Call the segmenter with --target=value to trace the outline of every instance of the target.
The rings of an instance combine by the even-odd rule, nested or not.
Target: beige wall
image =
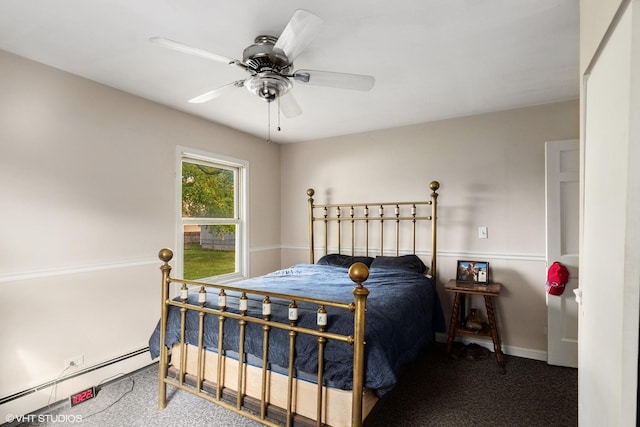
[[[250,247],[251,274],[261,274],[280,266],[280,147],[229,129],[95,83],[0,51],[0,201],[0,337],[0,397],[55,379],[62,372],[64,359],[84,354],[85,368],[144,347],[159,317],[160,274],[157,256],[159,248],[175,246],[175,146],[180,145],[249,161]],[[148,353],[133,360],[59,385],[58,398],[119,372],[126,372],[151,362]],[[51,389],[47,389],[1,408],[3,421],[6,413],[23,413],[46,405]]]
[[[554,104],[507,111],[291,145],[282,146],[282,265],[307,261],[306,188],[314,187],[318,203],[327,202],[327,193],[334,202],[408,200],[426,198],[429,193],[428,184],[433,179],[441,182],[439,202],[439,284],[454,276],[455,261],[461,258],[486,260],[491,263],[493,280],[505,284],[498,306],[504,345],[510,353],[546,359],[545,244],[545,182],[544,141],[578,138],[578,100]],[[477,239],[478,226],[488,226],[489,239]],[[440,292],[448,318],[451,300],[450,296]]]

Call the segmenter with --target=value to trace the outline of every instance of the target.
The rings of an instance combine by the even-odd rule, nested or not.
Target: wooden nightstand
[[[465,334],[489,336],[492,338],[496,360],[499,367],[504,368],[504,361],[495,314],[493,299],[499,296],[501,288],[501,283],[491,283],[487,285],[473,285],[459,284],[455,280],[451,280],[445,284],[445,290],[451,292],[455,292],[447,343],[447,354],[450,354],[455,336],[458,334]],[[483,329],[479,331],[468,329],[459,325],[459,314],[461,299],[467,295],[480,295],[484,297],[486,311],[487,313],[488,324],[484,325]]]

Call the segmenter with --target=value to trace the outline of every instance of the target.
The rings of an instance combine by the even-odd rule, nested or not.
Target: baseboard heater
[[[149,351],[149,347],[142,348],[89,367],[82,369],[70,374],[25,390],[0,398],[0,405],[7,403],[25,396],[47,388],[79,376],[114,364],[128,359],[145,353]]]

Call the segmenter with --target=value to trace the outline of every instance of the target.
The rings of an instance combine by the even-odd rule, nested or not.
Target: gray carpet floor
[[[499,370],[492,352],[486,359],[474,360],[463,357],[457,360],[446,357],[443,344],[437,344],[425,350],[400,378],[398,385],[378,403],[365,422],[366,427],[412,426],[577,426],[577,370],[551,366],[543,362],[506,355],[506,371]],[[113,426],[254,426],[261,425],[211,403],[170,387],[168,392],[169,402],[164,410],[157,410],[157,363],[128,376],[114,381],[100,389],[95,399],[71,408],[66,404],[49,413],[49,423],[29,424],[51,427],[72,425],[108,427]]]
[[[551,366],[544,362],[505,355],[506,363],[504,372],[498,367],[493,353],[484,359],[470,360],[464,357],[456,360],[446,357],[444,345],[438,344],[431,348],[406,371],[411,373],[403,375],[392,392],[377,404],[367,420],[366,427],[399,426],[475,426],[526,426],[531,427],[578,426],[578,369]]]

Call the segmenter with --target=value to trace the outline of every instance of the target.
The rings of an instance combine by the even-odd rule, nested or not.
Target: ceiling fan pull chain
[[[268,135],[267,142],[270,143],[272,142],[271,137],[271,124],[270,117],[271,115],[270,102],[267,102],[268,116]]]
[[[280,122],[280,115],[281,111],[280,104],[280,96],[277,97],[278,105],[278,120],[277,131],[279,132],[281,131]]]

